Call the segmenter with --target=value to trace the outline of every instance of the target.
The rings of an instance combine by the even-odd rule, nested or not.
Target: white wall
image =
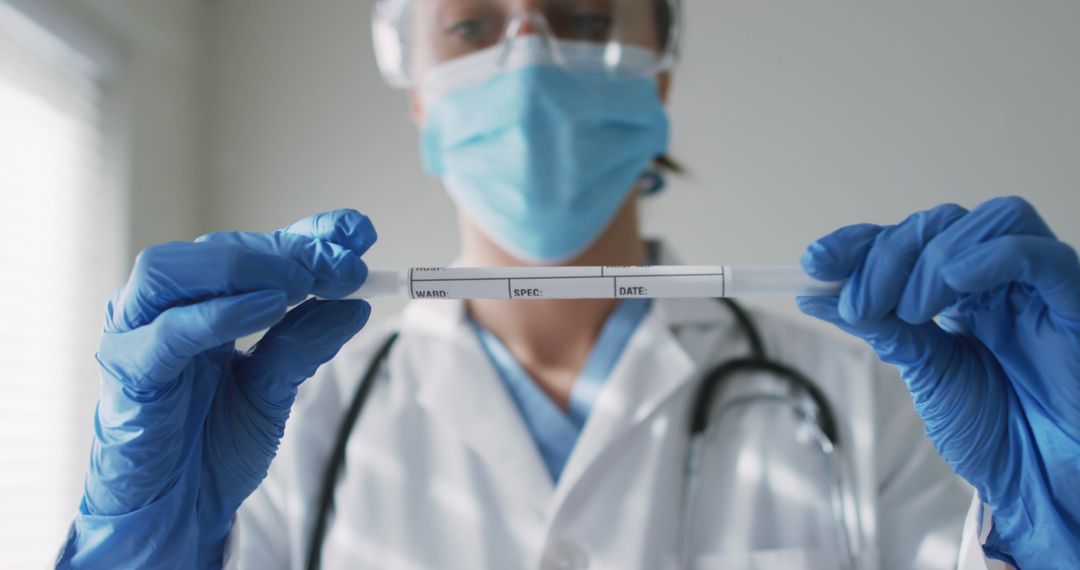
[[[98,392],[98,367],[94,357],[102,330],[105,301],[124,280],[134,252],[149,244],[170,239],[189,239],[201,225],[205,158],[203,154],[203,4],[195,0],[2,0],[85,56],[102,88],[104,169],[100,189],[93,181],[79,187],[93,206],[77,202],[51,205],[67,211],[58,217],[46,208],[34,217],[40,231],[69,233],[69,239],[57,241],[28,235],[23,247],[38,254],[52,256],[70,271],[41,266],[43,278],[79,275],[76,285],[43,288],[47,292],[59,292],[39,322],[24,326],[21,311],[3,313],[6,332],[25,332],[14,344],[29,355],[52,355],[34,363],[3,360],[16,368],[0,370],[5,395],[13,394],[9,404],[22,407],[4,427],[25,431],[0,471],[0,484],[11,509],[0,517],[0,525],[5,529],[0,568],[26,568],[48,565],[65,538],[70,521],[79,504],[93,427],[92,415]],[[77,223],[56,223],[80,212],[88,218]],[[42,188],[4,188],[5,192],[36,193]],[[32,495],[15,496],[19,490],[33,480]],[[5,444],[23,434],[4,430]],[[27,392],[14,385],[29,382],[38,388]],[[71,157],[57,162],[57,168],[71,168]],[[55,124],[45,123],[43,129],[57,129]],[[14,37],[16,45],[27,38]],[[83,238],[93,245],[80,245]]]
[[[130,197],[129,257],[150,244],[171,240],[189,239],[198,233],[204,223],[205,172],[204,135],[206,102],[203,81],[205,70],[203,3],[199,0],[79,0],[89,18],[94,17],[118,37],[123,47],[117,81],[109,85],[111,130],[120,146],[117,177]]]
[[[675,133],[673,151],[693,172],[647,208],[647,227],[675,242],[689,263],[795,263],[806,242],[838,226],[859,221],[893,222],[913,211],[951,200],[969,207],[995,195],[1020,194],[1032,199],[1063,238],[1080,245],[1080,84],[1080,3],[1066,0],[1031,3],[988,1],[862,3],[844,2],[686,1],[689,30],[671,107]],[[210,63],[210,189],[207,228],[268,229],[323,209],[351,206],[373,215],[382,239],[369,258],[373,265],[438,264],[454,257],[456,235],[451,204],[419,171],[414,130],[407,120],[404,96],[383,86],[373,65],[368,24],[369,3],[350,0],[219,0],[208,5]]]
[[[369,1],[323,0],[296,2],[285,0],[224,0],[209,4],[210,88],[210,194],[207,229],[273,229],[315,212],[350,206],[371,215],[381,238],[369,258],[370,264],[438,264],[452,258],[456,248],[453,210],[436,183],[421,175],[414,130],[408,121],[404,95],[384,87],[373,64],[370,42]]]
[[[205,124],[206,101],[203,80],[205,73],[204,30],[205,3],[201,0],[3,0],[36,21],[90,59],[101,72],[105,113],[107,182],[125,196],[127,225],[122,231],[129,257],[145,246],[165,240],[189,239],[204,224]]]
[[[673,149],[696,173],[656,208],[655,223],[678,239],[695,258],[777,261],[795,259],[805,241],[842,224],[863,220],[889,223],[915,210],[952,200],[969,207],[996,195],[1021,194],[1033,200],[1054,227],[1074,244],[1080,244],[1080,160],[1080,3],[1068,1],[1025,3],[998,1],[925,1],[882,3],[824,2],[691,2],[693,17],[671,112],[678,132]]]

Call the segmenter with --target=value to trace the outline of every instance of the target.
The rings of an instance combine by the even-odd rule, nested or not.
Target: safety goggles
[[[393,87],[411,89],[423,86],[431,71],[477,54],[501,54],[501,62],[510,59],[514,43],[525,39],[544,44],[551,63],[571,68],[598,66],[609,73],[621,75],[651,75],[671,68],[676,62],[681,29],[680,10],[681,0],[376,0],[373,10],[373,37],[377,63],[384,79]],[[599,57],[581,55],[599,53]]]

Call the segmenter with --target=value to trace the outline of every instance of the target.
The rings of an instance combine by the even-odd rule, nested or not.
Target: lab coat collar
[[[699,366],[674,334],[681,327],[689,325],[730,326],[730,315],[711,299],[668,300],[657,299],[630,339],[598,399],[560,479],[558,489],[554,489],[532,437],[467,320],[464,301],[415,301],[406,308],[401,322],[403,337],[420,338],[436,367],[420,367],[418,402],[425,410],[455,432],[494,470],[504,472],[515,479],[515,487],[528,495],[531,504],[552,516],[576,482],[580,480],[604,450],[635,425],[644,421],[680,387],[690,380]],[[678,264],[677,258],[660,243],[654,251],[660,264]]]
[[[656,302],[635,331],[611,373],[594,406],[563,472],[548,517],[553,517],[576,484],[584,478],[603,452],[614,444],[626,433],[648,420],[659,407],[692,377],[697,367],[691,357],[673,333],[667,303]]]
[[[405,311],[401,326],[402,339],[416,348],[416,358],[431,365],[414,367],[418,403],[432,418],[458,437],[494,472],[508,477],[511,482],[504,487],[520,492],[539,517],[545,512],[555,489],[524,421],[466,319],[464,302],[455,301],[413,301]]]

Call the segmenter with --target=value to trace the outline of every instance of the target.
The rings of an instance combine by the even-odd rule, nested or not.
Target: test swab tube
[[[370,270],[365,285],[347,298],[354,299],[399,298],[449,300],[454,299],[500,299],[523,300],[552,299],[656,298],[748,297],[753,296],[822,296],[837,295],[843,283],[821,281],[811,278],[798,266],[725,266],[680,266],[484,267],[480,268],[446,267]]]

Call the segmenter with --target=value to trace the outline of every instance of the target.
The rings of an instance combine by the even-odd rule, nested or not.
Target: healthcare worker
[[[968,210],[950,204],[915,214],[893,226],[852,225],[811,244],[801,262],[808,274],[825,280],[847,280],[840,297],[800,298],[801,309],[866,341],[868,350],[835,341],[807,323],[751,312],[768,353],[812,379],[834,409],[850,500],[841,503],[842,519],[823,515],[822,459],[801,448],[789,414],[768,405],[727,415],[714,428],[695,474],[697,493],[685,493],[690,401],[705,369],[752,349],[736,314],[714,300],[536,301],[415,301],[389,330],[361,331],[370,313],[367,302],[335,300],[359,288],[367,273],[361,257],[377,239],[372,222],[352,209],[320,214],[270,234],[231,232],[152,247],[140,254],[129,281],[110,301],[99,353],[102,385],[85,493],[58,564],[66,568],[304,568],[313,549],[327,568],[831,568],[850,562],[832,538],[843,519],[858,568],[893,568],[1080,567],[1080,263],[1026,202],[1004,197]],[[679,263],[666,246],[642,239],[637,222],[638,195],[656,184],[655,163],[668,147],[668,122],[663,108],[680,30],[678,0],[378,0],[374,8],[379,66],[392,85],[408,88],[427,172],[442,179],[460,212],[461,264],[470,265]],[[370,368],[374,376],[368,401],[346,441],[321,539],[311,548],[326,467],[357,385]],[[260,342],[246,354],[234,350],[234,339],[270,327]],[[371,365],[393,331],[399,336],[380,366]],[[754,372],[749,380],[766,389],[773,378]]]

